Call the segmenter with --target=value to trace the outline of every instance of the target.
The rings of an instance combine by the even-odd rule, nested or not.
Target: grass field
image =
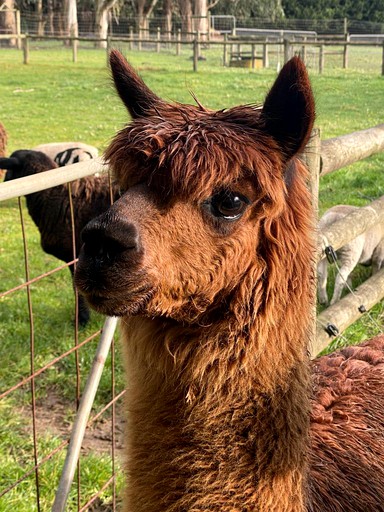
[[[23,65],[21,53],[14,50],[0,50],[0,120],[7,128],[9,135],[9,152],[51,141],[77,140],[92,144],[103,150],[114,133],[128,121],[127,115],[113,91],[106,66],[105,51],[80,48],[78,63],[72,64],[70,51],[57,46],[31,50],[30,65]],[[276,74],[274,69],[254,70],[221,67],[219,51],[204,51],[207,60],[199,63],[199,73],[193,73],[189,53],[185,52],[180,56],[133,51],[129,53],[129,58],[151,88],[162,98],[183,102],[192,102],[191,91],[208,107],[215,109],[242,103],[261,103]],[[371,127],[384,122],[384,78],[379,75],[380,70],[370,72],[363,66],[357,69],[344,71],[337,67],[327,68],[322,76],[309,67],[317,104],[317,123],[323,139]],[[32,286],[36,345],[35,367],[39,368],[73,346],[73,293],[68,270],[64,270]],[[30,421],[25,413],[29,395],[24,388],[0,402],[0,491],[32,466]],[[24,292],[15,293],[0,300],[0,324],[1,390],[8,388],[30,373],[28,305]],[[321,212],[336,203],[364,204],[384,194],[384,155],[378,155],[325,177],[321,180],[320,201]],[[0,203],[1,226],[0,235],[0,292],[23,282],[25,276],[17,200]],[[52,367],[37,382],[37,399],[42,405],[51,394],[59,396],[70,404],[62,423],[69,424],[74,414],[75,359],[71,356]],[[82,502],[93,494],[107,479],[111,469],[110,455],[97,456],[90,450],[82,459]],[[34,481],[33,476],[0,499],[0,512],[36,510]],[[40,250],[38,232],[24,209],[30,258],[30,272],[32,277],[55,267],[58,262]],[[44,466],[41,472],[42,510],[49,511],[63,459],[61,455]],[[352,344],[376,332],[369,320],[363,319],[348,330],[346,336]],[[60,442],[60,437],[48,428],[39,439],[39,457],[43,456]],[[95,351],[96,341],[80,351],[81,373],[86,376]],[[103,378],[94,409],[99,409],[110,397],[110,378],[108,374]],[[103,319],[93,313],[91,324],[81,334],[82,339],[101,327]],[[383,304],[375,308],[374,314],[377,321],[383,323]],[[123,378],[118,364],[116,389],[123,389]],[[364,269],[355,274],[355,283],[367,276]],[[74,491],[68,510],[77,510]],[[108,503],[110,495],[108,490],[101,496],[101,502]]]

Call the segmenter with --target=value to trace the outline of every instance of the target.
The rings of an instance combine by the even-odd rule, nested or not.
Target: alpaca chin
[[[98,312],[110,316],[130,316],[141,315],[145,313],[147,304],[150,300],[152,296],[152,292],[150,288],[144,288],[126,295],[122,299],[119,297],[102,296],[92,293],[84,295],[86,300],[91,307]]]
[[[114,316],[135,315],[142,314],[146,311],[148,303],[154,294],[155,287],[146,279],[144,273],[139,270],[133,270],[130,276],[125,276],[124,280],[118,279],[117,282],[114,278],[118,273],[115,267],[99,269],[92,263],[92,259],[81,253],[75,275],[75,283],[79,292],[86,300],[90,306],[98,312],[110,316]]]

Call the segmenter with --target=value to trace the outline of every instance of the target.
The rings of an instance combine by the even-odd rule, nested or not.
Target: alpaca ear
[[[303,150],[310,136],[313,127],[315,116],[315,104],[311,86],[305,65],[300,58],[294,57],[284,65],[266,98],[262,111],[262,117],[266,131],[277,141],[287,160]]]
[[[7,158],[3,157],[5,158],[0,158],[0,169],[8,171],[5,174],[3,182],[9,181],[14,178],[13,174],[13,171],[17,170],[19,165],[19,162],[17,158],[9,157],[11,158]]]
[[[147,115],[149,111],[158,104],[162,102],[145,84],[133,68],[127,61],[120,52],[116,50],[112,50],[109,57],[113,80],[118,94],[133,118],[138,118]]]
[[[3,157],[1,158],[0,159],[0,169],[7,170],[13,170],[17,168],[19,164],[19,162],[17,158],[13,157],[7,158]]]

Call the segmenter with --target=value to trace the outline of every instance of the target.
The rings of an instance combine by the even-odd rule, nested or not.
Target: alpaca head
[[[0,158],[0,168],[7,170],[4,181],[7,181],[28,176],[34,174],[55,168],[57,167],[57,164],[53,162],[50,158],[43,153],[31,150],[18,150],[13,152],[9,158]]]
[[[314,121],[314,101],[304,64],[296,57],[284,66],[262,107],[242,106],[220,111],[211,111],[199,105],[169,104],[157,97],[143,82],[120,54],[113,50],[110,61],[113,77],[117,91],[132,117],[132,122],[117,134],[107,150],[106,157],[122,190],[122,197],[105,213],[89,223],[83,232],[84,243],[76,273],[76,285],[94,308],[109,315],[135,315],[162,316],[186,323],[201,321],[202,317],[213,319],[224,306],[240,316],[246,310],[253,315],[265,306],[277,279],[271,266],[284,265],[284,255],[289,252],[294,256],[308,227],[303,212],[309,203],[304,184],[305,172],[296,162],[295,155],[301,151],[308,140]]]

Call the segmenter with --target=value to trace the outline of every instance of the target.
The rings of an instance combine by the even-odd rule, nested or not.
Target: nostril
[[[84,245],[84,251],[86,255],[99,259],[110,259],[126,251],[137,251],[139,248],[139,238],[137,229],[133,224],[122,221],[107,222],[102,219],[95,219],[88,224],[82,231],[82,238]]]

